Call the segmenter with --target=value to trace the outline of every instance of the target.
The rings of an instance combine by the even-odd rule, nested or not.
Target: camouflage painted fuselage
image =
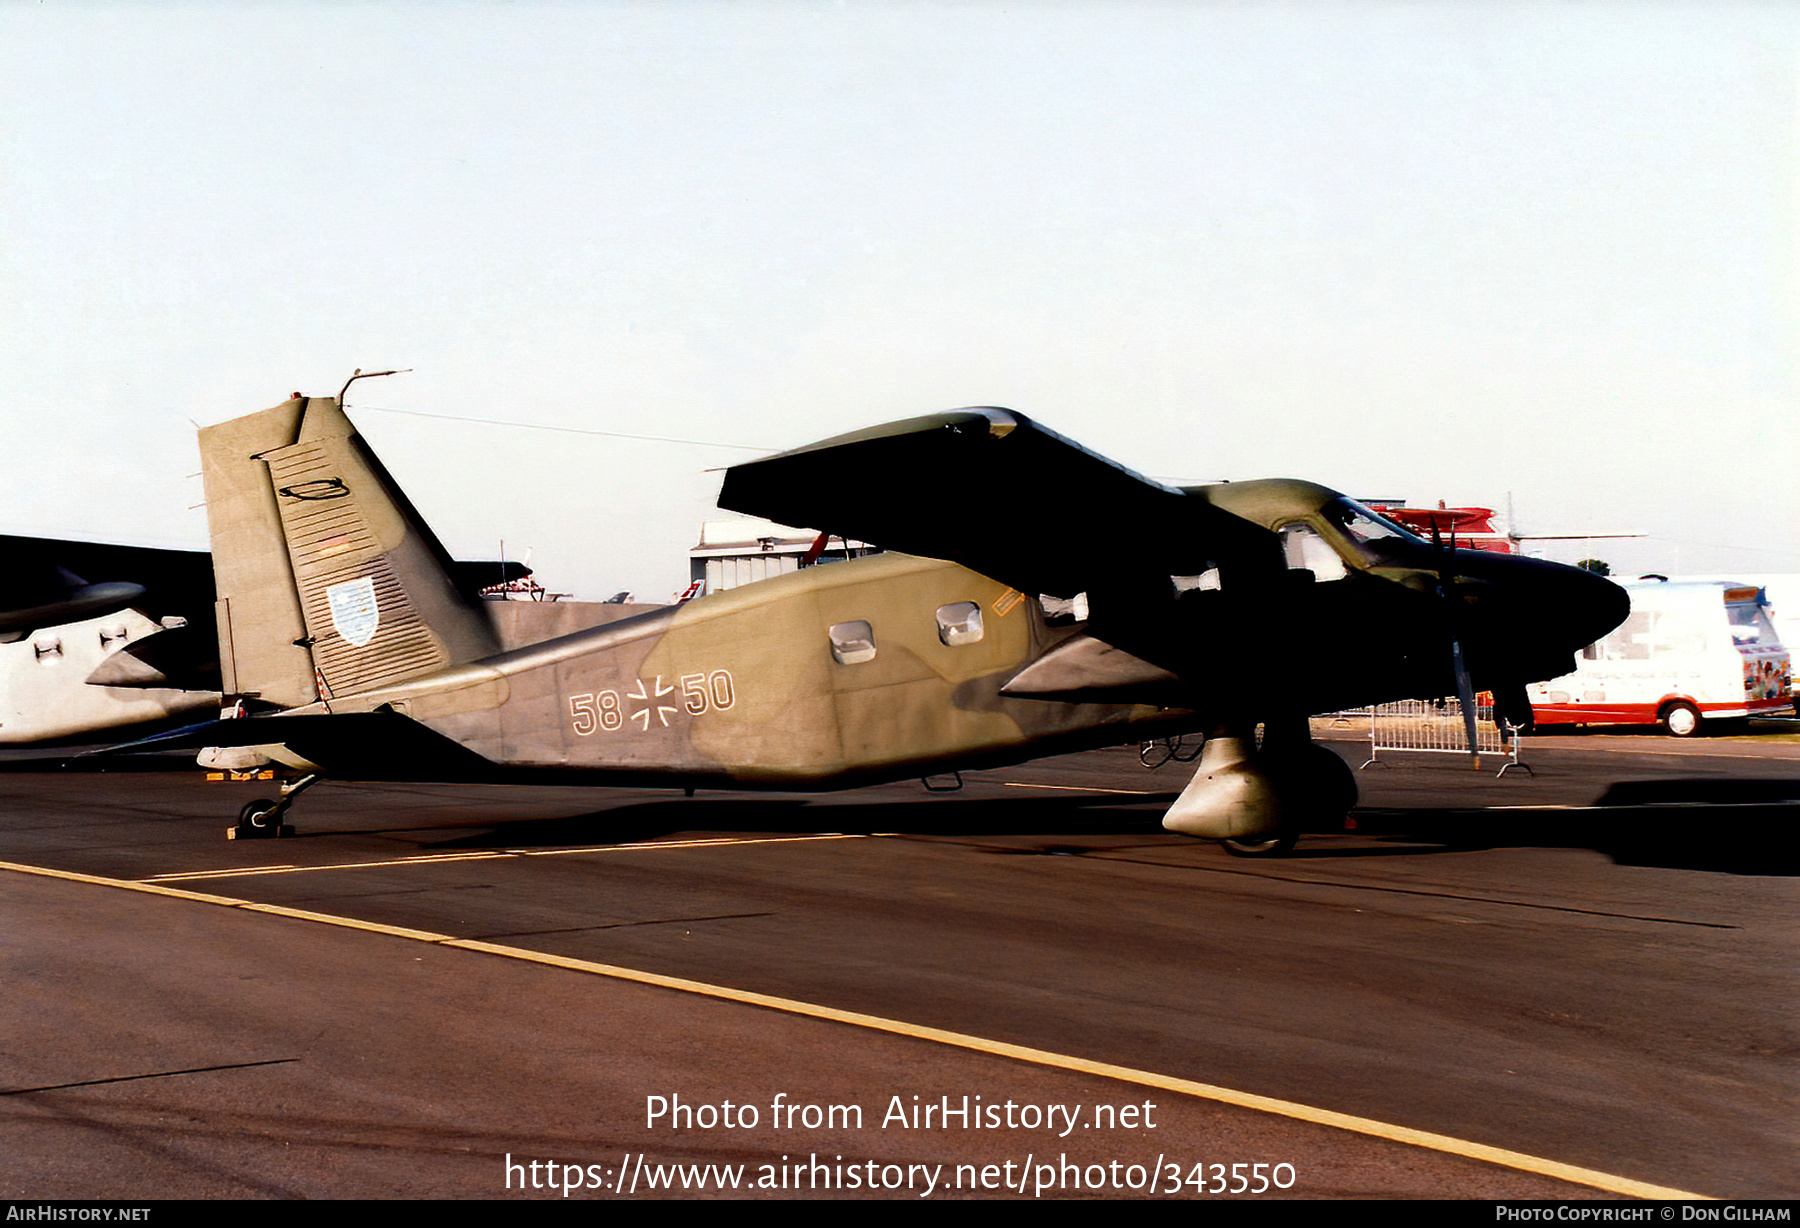
[[[1194,714],[1147,704],[1070,703],[1001,695],[1005,683],[1069,631],[1046,627],[1039,602],[954,564],[900,555],[881,555],[786,576],[499,655],[393,687],[293,713],[393,712],[409,717],[499,768],[564,770],[694,783],[831,787],[1045,754],[1046,742],[1066,742],[1068,749],[1123,741],[1190,724]],[[974,642],[944,643],[938,611],[963,602],[981,607],[981,634]],[[875,652],[866,660],[839,661],[829,633],[832,626],[867,622]]]

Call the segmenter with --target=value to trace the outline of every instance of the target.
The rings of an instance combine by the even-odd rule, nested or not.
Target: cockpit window
[[[1288,569],[1311,571],[1316,580],[1324,582],[1342,579],[1347,573],[1344,561],[1313,527],[1303,522],[1294,522],[1281,527],[1279,533]]]
[[[1357,551],[1373,562],[1385,561],[1395,553],[1391,547],[1402,544],[1425,545],[1420,539],[1394,522],[1383,517],[1356,501],[1346,498],[1338,498],[1326,504],[1320,511],[1328,523],[1341,530]]]

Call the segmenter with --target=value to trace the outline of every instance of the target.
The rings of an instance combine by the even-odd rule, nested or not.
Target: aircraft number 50
[[[620,694],[612,689],[595,693],[570,696],[569,705],[575,734],[582,736],[590,735],[597,731],[616,732],[624,726],[626,715]],[[734,682],[728,670],[683,675],[680,679],[684,710],[692,716],[702,715],[709,711],[730,709],[735,702]]]
[[[681,676],[680,681],[686,711],[691,715],[701,715],[710,710],[726,710],[733,706],[735,699],[733,681],[728,671],[721,669],[707,674],[698,673]]]

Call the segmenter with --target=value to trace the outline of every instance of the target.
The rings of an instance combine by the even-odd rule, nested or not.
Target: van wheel
[[[1701,717],[1699,712],[1691,703],[1679,702],[1669,706],[1662,715],[1662,723],[1666,732],[1673,737],[1692,737],[1699,731],[1701,724]]]

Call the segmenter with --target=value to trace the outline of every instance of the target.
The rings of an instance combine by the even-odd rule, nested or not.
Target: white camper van
[[[1790,659],[1772,623],[1765,594],[1757,587],[1724,581],[1680,582],[1649,580],[1623,584],[1631,599],[1631,613],[1620,627],[1583,651],[1576,672],[1528,688],[1536,724],[1660,724],[1673,736],[1692,736],[1708,721],[1790,710]]]

